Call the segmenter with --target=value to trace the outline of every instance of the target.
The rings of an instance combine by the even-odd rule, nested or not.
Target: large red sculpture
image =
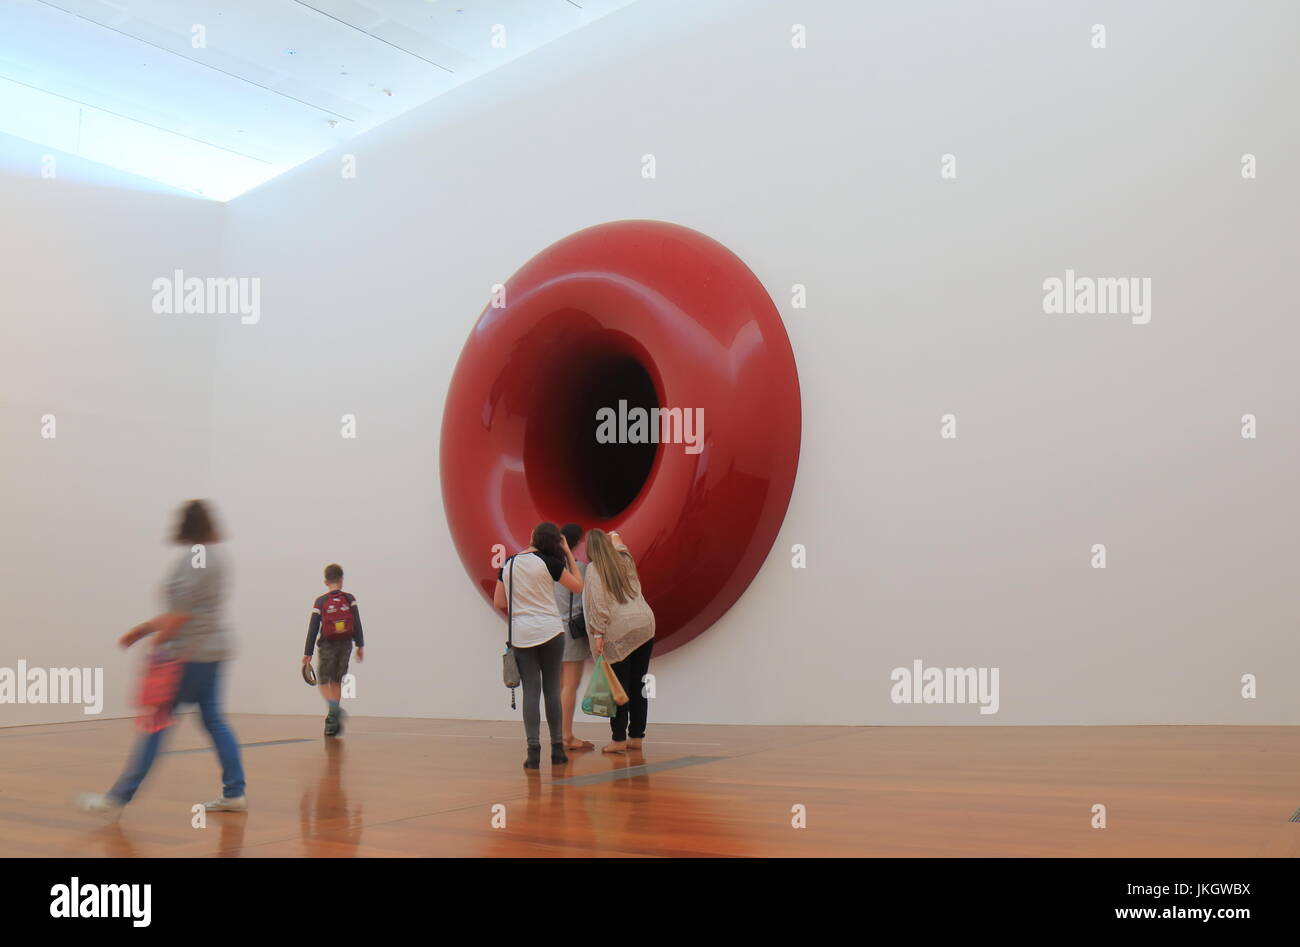
[[[637,558],[645,596],[657,614],[656,655],[672,650],[704,631],[738,599],[760,568],[779,530],[792,492],[800,446],[800,392],[793,354],[778,311],[755,275],[728,249],[692,229],[656,221],[620,221],[591,227],[559,241],[533,258],[505,284],[503,306],[486,308],[471,332],[452,377],[441,428],[441,483],[446,514],[464,566],[489,602],[495,582],[494,545],[513,551],[527,545],[532,527],[542,520],[619,530]],[[681,410],[665,417],[659,443],[628,443],[644,433],[635,423],[661,408]],[[604,443],[623,421],[623,443]],[[691,429],[702,413],[702,437]]]

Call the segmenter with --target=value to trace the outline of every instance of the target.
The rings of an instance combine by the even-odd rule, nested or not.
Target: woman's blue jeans
[[[220,708],[219,691],[221,662],[189,662],[184,665],[175,706],[197,703],[203,724],[211,737],[221,762],[223,774],[223,794],[227,799],[245,795],[246,784],[236,737],[227,724]],[[108,795],[121,804],[130,802],[153,765],[168,727],[153,733],[144,734],[139,741],[131,759]]]

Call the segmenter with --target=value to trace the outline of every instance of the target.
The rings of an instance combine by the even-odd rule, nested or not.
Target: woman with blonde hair
[[[586,541],[589,563],[583,590],[584,612],[594,655],[603,655],[630,698],[611,719],[612,743],[602,749],[607,753],[620,753],[641,748],[648,719],[648,701],[642,690],[642,683],[649,667],[655,629],[654,613],[643,597],[634,559],[616,531],[608,534],[598,528],[587,533]]]

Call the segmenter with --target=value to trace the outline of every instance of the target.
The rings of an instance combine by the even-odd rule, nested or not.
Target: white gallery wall
[[[6,632],[0,638],[0,669],[89,668],[93,702],[63,703],[0,703],[0,726],[90,719],[87,708],[112,717],[128,713],[142,654],[121,652],[115,641],[129,627],[162,611],[160,582],[175,549],[166,542],[180,500],[209,493],[210,411],[216,326],[197,316],[163,316],[153,313],[153,281],[181,272],[210,273],[220,267],[221,204],[130,189],[134,182],[92,184],[77,179],[85,169],[75,160],[55,160],[52,178],[41,177],[42,148],[23,149],[11,141],[6,149],[14,173],[0,172],[0,310],[4,330],[0,374],[0,485],[3,495],[0,589]]]
[[[26,618],[69,645],[136,619],[161,575],[159,548],[140,532],[204,483],[229,530],[235,572],[230,618],[240,644],[229,701],[232,712],[319,713],[319,700],[296,676],[309,611],[325,562],[342,562],[368,631],[353,713],[505,719],[516,716],[498,679],[503,627],[466,577],[446,529],[437,466],[441,410],[456,358],[491,289],[553,241],[592,224],[624,218],[668,219],[719,239],[751,267],[781,309],[800,369],[804,430],[799,475],[781,536],[749,591],[710,631],[656,662],[652,722],[803,724],[1300,724],[1296,588],[1300,384],[1293,369],[1300,336],[1289,279],[1296,266],[1299,133],[1291,115],[1300,67],[1290,49],[1300,11],[1285,3],[877,4],[823,0],[644,0],[421,107],[219,209],[182,212],[159,197],[141,197],[132,241],[115,240],[97,205],[68,207],[61,262],[19,251],[31,364],[4,382],[6,445],[47,401],[111,413],[83,460],[123,500],[60,514],[57,545],[36,503],[6,503],[6,560]],[[108,329],[119,302],[179,254],[224,276],[261,279],[261,321],[250,326],[228,317],[187,331],[145,309]],[[919,660],[927,666],[999,668],[999,708],[891,703],[891,671]],[[1150,278],[1150,319],[1044,313],[1045,279],[1082,276]],[[128,370],[81,357],[41,389],[55,331],[30,325],[29,310],[90,330]],[[91,471],[50,473],[36,443],[22,446],[15,491],[50,506]],[[210,362],[212,387],[189,386],[177,353]],[[807,546],[807,568],[791,568],[792,545]],[[791,307],[793,285],[807,287],[807,309]],[[341,437],[342,415],[356,416],[357,438]],[[1242,675],[1256,675],[1257,697],[1242,698]],[[1244,414],[1257,417],[1258,437],[1241,437]],[[1257,156],[1258,178],[1241,176],[1246,153]],[[941,438],[943,416],[954,415],[957,438]],[[1106,545],[1106,569],[1093,568],[1094,544]],[[1106,26],[1106,48],[1093,48],[1094,23]],[[794,25],[806,27],[806,49],[791,45]],[[110,573],[87,569],[111,554]]]

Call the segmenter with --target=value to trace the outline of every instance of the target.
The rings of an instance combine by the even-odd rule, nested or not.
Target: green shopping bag
[[[597,657],[594,670],[582,703],[583,712],[590,715],[611,718],[616,715],[618,707],[609,683],[607,666],[602,655]]]

